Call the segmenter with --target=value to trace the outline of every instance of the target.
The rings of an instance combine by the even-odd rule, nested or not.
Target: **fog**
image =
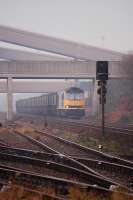
[[[77,0],[61,0],[63,1],[57,0],[54,1],[50,0],[37,0],[25,0],[21,1],[15,0],[0,0],[0,24],[13,27],[22,29],[33,32],[64,39],[84,43],[90,45],[104,48],[119,51],[124,53],[130,50],[133,50],[133,25],[133,0],[109,0],[111,1],[103,0],[99,1],[95,0],[91,1],[91,0]],[[120,100],[123,96],[127,97],[132,98],[133,84],[133,58],[131,54],[123,56],[122,64],[125,75],[128,75],[128,80],[125,79],[121,80],[109,80],[107,88],[107,101],[106,110],[111,111],[115,110],[118,106]],[[24,93],[14,94],[14,110],[15,108],[15,101],[18,99],[25,98],[42,94],[41,92],[35,93]],[[6,94],[0,94],[0,110],[4,112],[7,106],[6,98]],[[22,51],[25,48],[21,47]],[[29,86],[27,84],[27,89]],[[59,89],[57,86],[57,90]],[[89,85],[88,88],[89,91]]]
[[[124,51],[133,50],[133,25],[133,0],[99,0],[101,1],[95,0],[66,0],[27,0],[20,1],[16,0],[0,0],[0,24],[14,27],[51,36],[79,42],[91,45],[119,51]]]
[[[80,87],[86,91],[88,91],[88,93],[92,92],[92,81],[91,79],[83,80],[78,80],[76,81],[72,79],[68,80],[62,80],[64,79],[57,80],[53,79],[49,80],[45,79],[38,79],[34,80],[30,79],[26,80],[22,79],[17,79],[19,80],[14,81],[14,85],[18,85],[18,83],[21,83],[22,87],[25,86],[26,88],[25,82],[26,84],[30,83],[34,85],[35,86],[34,88],[32,87],[34,90],[41,90],[42,87],[42,91],[44,86],[46,89],[46,91],[42,92],[33,93],[33,92],[28,93],[22,92],[24,93],[13,93],[13,110],[16,111],[16,101],[20,99],[32,97],[37,96],[39,96],[46,93],[47,92],[56,92],[63,91],[62,89],[64,86],[64,90],[65,89],[71,86],[76,86]],[[1,112],[5,112],[7,109],[7,94],[5,93],[1,93],[0,96],[0,110]],[[40,88],[36,88],[39,86],[40,86]],[[2,83],[2,80],[1,81]],[[17,89],[17,86],[16,87]]]

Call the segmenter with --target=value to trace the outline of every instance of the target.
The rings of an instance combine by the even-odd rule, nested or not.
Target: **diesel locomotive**
[[[52,116],[58,116],[74,118],[80,118],[84,116],[85,114],[85,103],[84,90],[81,89],[77,87],[71,87],[61,92],[55,92],[44,94],[40,96],[32,97],[31,98],[18,100],[16,103],[16,109],[17,113],[34,114]]]

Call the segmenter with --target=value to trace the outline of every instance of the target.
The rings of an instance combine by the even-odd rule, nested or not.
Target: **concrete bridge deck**
[[[66,78],[95,78],[96,76],[96,62],[94,61],[78,61],[72,60],[74,61],[11,61],[13,62],[4,61],[0,62],[0,77],[3,78],[8,78],[9,76],[15,78]],[[130,77],[130,73],[126,75],[125,71],[124,66],[121,66],[120,62],[109,62],[109,78],[119,78]]]

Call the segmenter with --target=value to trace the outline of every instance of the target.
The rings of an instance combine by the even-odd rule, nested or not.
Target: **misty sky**
[[[31,31],[45,34],[50,36],[54,36],[59,38],[63,38],[88,44],[107,48],[112,49],[119,51],[124,51],[133,50],[133,0],[0,0],[0,24],[7,25]]]
[[[123,52],[133,50],[133,0],[0,0],[0,24],[17,28],[24,29],[28,31],[36,32],[55,37],[79,42],[95,46],[103,47],[105,48]],[[5,109],[6,105],[6,95],[2,99],[0,94],[0,110]]]

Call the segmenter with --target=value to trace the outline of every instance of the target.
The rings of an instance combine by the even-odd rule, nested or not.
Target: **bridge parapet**
[[[0,77],[6,78],[6,77],[10,76],[14,78],[65,78],[95,78],[96,74],[96,62],[94,61],[77,61],[73,60],[75,61],[38,61],[18,61],[8,62],[6,61],[0,62]],[[124,68],[125,67],[120,64],[120,62],[109,62],[109,78],[126,78],[130,77],[130,72],[129,74],[125,73]]]

